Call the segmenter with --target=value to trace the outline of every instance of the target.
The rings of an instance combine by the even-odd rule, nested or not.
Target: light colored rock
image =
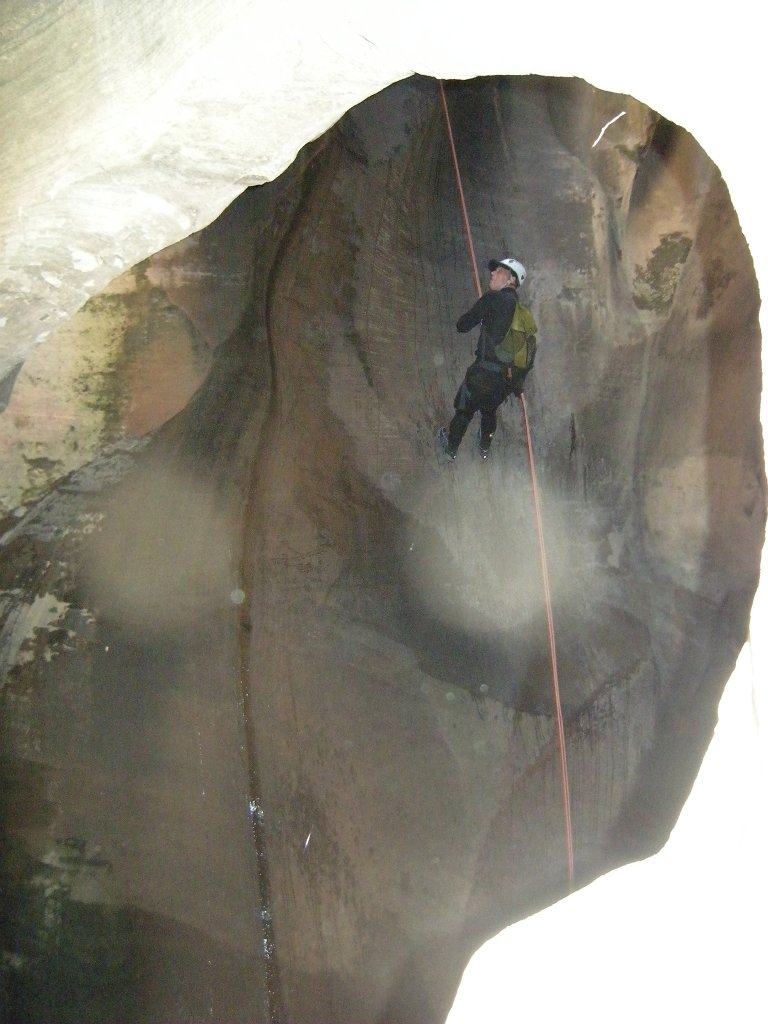
[[[138,438],[167,420],[187,403],[208,370],[213,339],[201,337],[184,313],[169,300],[165,291],[153,286],[143,268],[123,274],[81,308],[41,346],[34,349],[18,373],[8,405],[0,417],[0,454],[4,471],[0,494],[0,507],[6,512],[45,493],[57,481],[96,457],[106,446],[121,438]]]

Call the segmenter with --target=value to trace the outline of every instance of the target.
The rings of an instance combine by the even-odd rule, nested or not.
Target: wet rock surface
[[[490,462],[477,459],[471,430],[454,466],[440,464],[431,442],[435,425],[444,422],[473,346],[453,325],[475,298],[435,82],[414,78],[353,109],[278,181],[247,191],[229,214],[231,229],[251,225],[250,293],[237,324],[215,350],[207,379],[186,408],[142,444],[125,443],[3,525],[0,571],[3,599],[2,771],[19,798],[7,820],[3,864],[11,913],[4,968],[10,1009],[40,1021],[55,1007],[62,1020],[173,1019],[392,1021],[445,1019],[465,959],[481,938],[567,892],[562,812],[538,552],[519,408],[506,406]],[[631,99],[597,92],[584,84],[530,78],[480,81],[447,89],[479,258],[514,252],[529,268],[526,296],[540,322],[540,351],[527,396],[543,505],[570,773],[577,883],[658,848],[669,832],[712,731],[717,700],[746,632],[763,532],[765,495],[760,438],[758,297],[748,252],[719,174],[690,136]],[[590,143],[617,107],[627,112],[596,151]],[[184,308],[194,324],[206,315],[188,282]]]

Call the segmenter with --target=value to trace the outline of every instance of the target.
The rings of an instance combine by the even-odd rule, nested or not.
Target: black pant
[[[448,428],[448,445],[453,451],[457,450],[473,416],[479,411],[481,415],[480,427],[481,433],[480,442],[481,446],[487,448],[490,444],[497,425],[497,410],[507,396],[508,390],[503,368],[498,371],[491,370],[474,363],[469,367],[454,400],[455,414]]]

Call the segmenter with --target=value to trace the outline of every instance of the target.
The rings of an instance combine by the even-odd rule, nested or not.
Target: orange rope
[[[452,129],[449,111],[443,84],[441,80],[439,84],[449,143],[451,149],[465,232],[473,271],[475,285],[478,297],[483,293],[478,272],[477,264],[472,237],[463,190],[462,182]]]
[[[523,417],[537,528],[541,571],[545,602],[550,658],[553,697],[560,755],[562,797],[569,882],[573,883],[574,871],[573,838],[564,724],[559,687],[554,626],[545,546],[539,493],[533,453],[533,448],[525,396],[521,392],[520,401]]]
[[[569,883],[573,882],[574,870],[573,837],[564,723],[559,688],[554,625],[539,493],[533,453],[532,440],[524,393],[520,397],[526,441],[536,521],[542,580],[545,601],[553,696],[561,771],[561,782],[568,876]],[[444,86],[441,80],[439,86],[449,142],[452,154],[460,203],[471,263],[478,296],[482,293],[457,156]]]

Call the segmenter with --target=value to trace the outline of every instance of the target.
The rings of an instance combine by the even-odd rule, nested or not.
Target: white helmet
[[[498,260],[491,260],[488,265],[488,270],[493,270],[499,267],[503,267],[515,274],[519,284],[521,287],[526,277],[526,271],[524,266],[517,260],[511,257]]]

